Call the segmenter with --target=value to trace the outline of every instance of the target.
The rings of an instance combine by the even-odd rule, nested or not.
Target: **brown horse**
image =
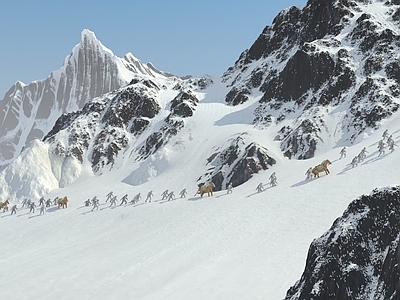
[[[318,177],[319,179],[319,173],[325,171],[325,172],[327,176],[330,172],[327,166],[331,164],[331,162],[327,159],[320,164],[316,166],[312,169],[312,173],[314,174],[314,178]]]
[[[10,204],[9,200],[4,201],[6,202],[0,202],[0,209],[1,209]]]
[[[213,189],[215,186],[215,185],[212,181],[211,183],[206,186],[207,185],[204,185],[200,186],[197,192],[195,193],[197,194],[199,193],[201,197],[206,193],[209,195],[207,196],[213,195]]]
[[[68,203],[68,199],[66,195],[64,198],[62,198],[58,199],[57,204],[58,204],[58,208],[67,208]]]

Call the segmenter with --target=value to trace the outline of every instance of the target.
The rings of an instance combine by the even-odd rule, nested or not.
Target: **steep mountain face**
[[[399,245],[400,231],[400,186],[381,190],[374,190],[369,196],[365,195],[350,203],[343,215],[335,221],[330,229],[321,237],[313,241],[309,249],[305,270],[301,278],[287,293],[286,299],[344,299],[400,299],[400,271],[399,267],[400,259]]]
[[[49,151],[59,156],[61,161],[67,158],[72,157],[78,161],[80,166],[88,160],[95,174],[101,174],[104,168],[112,169],[116,158],[122,155],[127,159],[144,160],[168,142],[171,136],[176,135],[184,126],[184,119],[192,116],[199,101],[192,89],[197,88],[203,88],[212,83],[208,78],[200,78],[180,79],[175,77],[171,80],[159,79],[151,79],[147,76],[137,76],[125,87],[87,102],[81,110],[60,116],[52,130],[44,137],[44,141],[49,144]],[[165,103],[161,103],[160,98],[167,99]]]
[[[247,101],[257,93],[262,93],[259,102],[259,106],[255,111],[254,124],[263,128],[268,127],[272,124],[281,124],[281,129],[277,134],[277,139],[281,141],[281,148],[286,156],[301,159],[311,158],[324,144],[329,147],[355,143],[359,137],[380,127],[383,121],[398,111],[400,90],[400,67],[397,53],[399,52],[399,1],[369,1],[326,0],[322,1],[308,1],[304,8],[291,7],[281,12],[274,20],[272,26],[267,26],[252,46],[241,54],[237,62],[223,76],[223,80],[231,88],[225,99],[230,105],[238,105]],[[327,121],[333,118],[337,120],[335,128],[328,128]]]
[[[93,32],[82,30],[81,41],[72,51],[70,55],[66,58],[62,67],[43,80],[35,81],[27,85],[19,82],[12,86],[0,102],[0,164],[4,165],[10,162],[18,156],[23,148],[31,141],[36,138],[41,139],[47,134],[61,114],[71,112],[82,107],[89,100],[124,86],[132,79],[134,74],[144,74],[154,77],[160,76],[164,77],[170,75],[159,71],[150,64],[145,65],[129,53],[122,59],[117,57],[97,40]]]

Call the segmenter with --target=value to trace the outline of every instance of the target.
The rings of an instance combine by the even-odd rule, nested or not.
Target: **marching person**
[[[312,169],[314,168],[311,167],[306,171],[305,176],[306,174],[306,180],[312,179]]]
[[[186,188],[184,188],[179,194],[181,197],[182,198],[186,197],[187,193]]]
[[[232,189],[233,189],[232,183],[229,183],[228,187],[227,188],[227,194],[232,193]]]
[[[378,157],[385,154],[385,150],[386,146],[384,142],[383,142],[379,144],[378,147],[379,152]]]
[[[353,168],[357,166],[358,164],[358,156],[355,156],[351,162],[351,164]]]
[[[149,201],[150,203],[153,196],[153,191],[152,190],[148,192],[145,202]]]
[[[278,184],[277,181],[276,173],[274,171],[269,178],[270,180],[270,185],[272,186],[276,186]]]
[[[112,199],[113,197],[113,191],[110,191],[106,196],[106,201],[104,202],[108,202],[107,201]]]
[[[360,155],[361,161],[363,161],[366,157],[367,155],[365,154],[369,152],[365,149],[367,148],[365,147],[361,150]]]
[[[345,158],[346,156],[346,147],[343,147],[340,152],[340,158],[339,159]]]
[[[18,211],[17,205],[13,205],[15,206],[12,206],[11,211],[11,215],[16,214],[17,209]]]
[[[167,198],[169,194],[168,195],[168,190],[166,190],[160,195],[162,196],[162,200],[166,199]]]
[[[120,206],[123,204],[125,204],[126,206],[128,198],[128,194],[126,194],[120,199],[121,201]]]
[[[388,138],[389,133],[388,135],[388,129],[387,129],[383,132],[382,137],[384,140],[387,136]]]
[[[117,200],[117,196],[113,196],[110,200],[110,207],[115,206],[116,206]]]
[[[30,212],[34,213],[35,212],[35,208],[36,206],[35,202],[31,202],[30,206],[30,210],[29,213],[32,213]]]
[[[167,199],[167,201],[175,200],[174,199],[175,196],[173,191],[172,191],[168,194]]]
[[[91,211],[98,210],[99,208],[99,201],[97,197],[95,195],[92,200],[92,203],[93,207]]]

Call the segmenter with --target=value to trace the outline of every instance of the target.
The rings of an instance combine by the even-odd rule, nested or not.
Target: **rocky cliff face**
[[[362,196],[351,203],[341,217],[337,219],[329,230],[321,237],[313,241],[309,249],[305,270],[301,278],[287,293],[286,299],[344,299],[400,299],[399,245],[400,237],[400,187],[395,187],[380,190],[375,190],[369,195]]]
[[[197,88],[201,89],[212,83],[208,78],[196,78],[182,79],[176,78],[157,80],[147,76],[136,76],[127,86],[115,91],[93,99],[85,104],[82,109],[71,113],[62,115],[48,134],[44,137],[44,141],[50,145],[50,152],[59,156],[63,159],[72,157],[82,164],[89,161],[95,174],[102,174],[103,168],[112,169],[117,156],[122,155],[135,160],[144,160],[168,142],[170,138],[178,133],[184,126],[184,119],[193,116],[198,100],[192,89]],[[161,94],[167,91],[169,96],[164,104],[160,102]],[[129,153],[125,152],[130,149]]]
[[[255,111],[254,123],[258,126],[267,127],[273,124],[281,124],[280,137],[282,151],[289,157],[301,159],[312,157],[322,143],[328,143],[326,137],[331,137],[334,147],[340,140],[340,144],[353,144],[363,132],[378,129],[382,121],[399,110],[399,62],[396,54],[399,50],[399,1],[369,1],[325,0],[323,1],[308,1],[304,8],[291,7],[281,12],[274,20],[272,26],[267,26],[252,46],[241,54],[237,62],[223,76],[224,81],[232,88],[226,96],[226,102],[232,105],[238,105],[247,101],[257,93],[261,92],[260,105]],[[329,127],[331,117],[340,120],[340,127]],[[315,124],[306,131],[302,129],[306,123]],[[303,134],[298,138],[299,130]]]
[[[81,35],[81,42],[76,46],[65,60],[63,66],[59,70],[52,72],[50,76],[44,80],[35,81],[26,85],[20,82],[12,86],[0,102],[0,133],[2,137],[0,141],[0,164],[5,164],[10,162],[19,155],[24,146],[35,138],[42,139],[53,126],[58,117],[64,113],[68,113],[83,107],[86,102],[91,99],[117,89],[127,84],[135,74],[143,74],[154,77],[160,76],[164,77],[170,75],[157,70],[150,64],[143,64],[129,53],[122,59],[117,57],[97,40],[93,32],[85,29]]]
[[[215,152],[207,159],[207,163],[210,167],[207,172],[199,178],[200,185],[204,184],[208,181],[212,181],[215,185],[215,190],[218,191],[227,189],[228,185],[231,184],[233,188],[244,183],[250,179],[254,174],[260,171],[269,169],[272,165],[276,164],[276,160],[269,155],[267,149],[256,143],[252,142],[248,142],[245,135],[241,134],[231,139],[229,146],[225,148],[221,147],[216,147]]]

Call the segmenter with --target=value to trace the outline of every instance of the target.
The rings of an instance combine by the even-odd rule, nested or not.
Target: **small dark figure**
[[[153,192],[151,191],[149,191],[146,198],[145,202],[147,202],[148,200],[150,203],[153,196]]]
[[[229,183],[228,187],[227,188],[227,194],[232,193],[232,189],[233,189],[232,183]]]
[[[35,208],[36,206],[35,202],[31,202],[30,206],[30,210],[29,213],[32,213],[30,212],[34,213],[35,212]]]
[[[162,196],[162,200],[166,199],[168,196],[168,190],[166,190],[160,195]]]
[[[187,193],[186,188],[184,188],[179,194],[181,197],[182,198],[186,197]]]
[[[16,214],[17,209],[18,211],[17,205],[13,205],[15,206],[12,206],[11,211],[11,215]]]
[[[121,199],[121,201],[120,206],[124,204],[126,205],[127,203],[128,198],[128,194],[125,194]]]
[[[173,191],[172,191],[168,194],[167,199],[167,201],[175,200],[174,199],[175,196]]]

